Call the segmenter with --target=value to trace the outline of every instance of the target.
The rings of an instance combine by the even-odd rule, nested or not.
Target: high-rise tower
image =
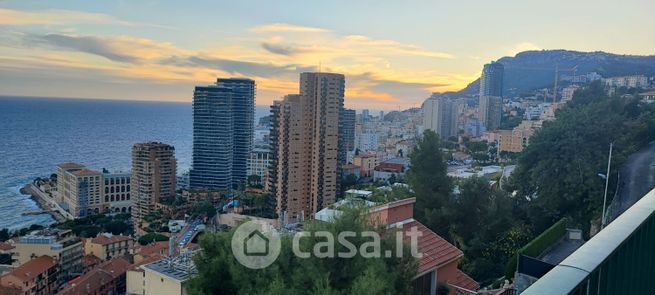
[[[339,135],[340,119],[342,112],[344,99],[345,79],[343,75],[330,73],[301,73],[300,78],[300,95],[286,95],[282,100],[274,102],[272,112],[274,125],[271,136],[274,157],[269,176],[269,189],[276,198],[278,212],[287,214],[289,221],[297,221],[304,216],[309,218],[320,209],[335,202],[339,186],[338,172],[340,139]]]
[[[479,118],[485,125],[487,130],[494,130],[499,128],[500,126],[502,115],[502,98],[504,67],[501,63],[493,62],[484,66],[480,82]]]
[[[197,86],[194,91],[193,108],[193,161],[190,173],[190,187],[197,188],[231,189],[247,179],[247,164],[253,144],[255,81],[248,79],[226,79],[218,78],[216,85],[204,86]]]
[[[132,177],[131,175],[132,217],[137,225],[144,217],[154,212],[156,203],[162,198],[166,198],[175,197],[176,189],[176,160],[174,156],[174,147],[169,145],[157,142],[150,142],[135,144],[132,148]]]

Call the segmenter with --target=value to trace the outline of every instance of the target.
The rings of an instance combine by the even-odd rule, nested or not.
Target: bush
[[[508,263],[505,274],[506,278],[512,278],[517,267],[518,258],[520,255],[524,255],[536,258],[542,254],[546,250],[551,247],[561,239],[566,233],[567,218],[562,218],[557,222],[523,247],[517,251],[517,253],[512,257]]]
[[[168,241],[169,239],[168,237],[160,234],[154,233],[148,233],[144,235],[140,237],[139,237],[138,241],[140,245],[145,245],[149,244],[153,242],[164,241]]]

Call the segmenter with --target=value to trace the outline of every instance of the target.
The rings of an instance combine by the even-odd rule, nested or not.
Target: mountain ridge
[[[584,75],[588,73],[595,72],[605,77],[641,74],[648,76],[655,76],[655,55],[625,55],[609,53],[601,51],[586,52],[560,49],[554,50],[538,50],[524,51],[512,56],[506,56],[496,60],[505,66],[503,93],[507,95],[518,95],[524,92],[539,88],[552,87],[555,75],[555,67],[560,68],[560,80],[562,75],[571,75],[570,69],[577,65],[576,75]],[[460,95],[471,95],[479,93],[479,78],[469,84],[463,89],[452,93]]]

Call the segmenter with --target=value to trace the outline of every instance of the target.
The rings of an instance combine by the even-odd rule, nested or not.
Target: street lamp
[[[603,204],[602,216],[601,225],[601,230],[605,227],[606,223],[606,206],[607,194],[609,182],[609,177],[611,164],[611,160],[613,147],[613,141],[610,145],[608,160],[607,172],[608,173],[604,174],[599,173],[598,176],[599,176],[605,180],[605,186]]]

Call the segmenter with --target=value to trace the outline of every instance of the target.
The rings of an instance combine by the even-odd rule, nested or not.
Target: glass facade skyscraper
[[[503,65],[497,62],[493,62],[484,65],[482,75],[480,79],[480,96],[492,96],[503,97],[503,89],[504,67]]]
[[[502,64],[496,62],[492,62],[484,66],[480,82],[479,118],[486,127],[487,130],[497,130],[500,126],[502,114],[502,99],[503,89],[504,67]]]
[[[218,78],[216,85],[204,86],[197,86],[194,91],[193,108],[193,161],[190,173],[190,187],[195,188],[230,189],[247,179],[247,163],[252,146],[254,127],[254,109],[255,81],[248,79],[226,79]]]

